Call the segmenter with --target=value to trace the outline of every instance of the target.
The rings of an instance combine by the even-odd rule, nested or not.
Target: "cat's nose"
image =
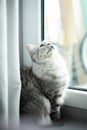
[[[46,45],[50,46],[53,50],[55,48],[49,43]]]

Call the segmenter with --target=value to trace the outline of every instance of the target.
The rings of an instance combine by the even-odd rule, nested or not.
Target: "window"
[[[86,97],[87,99],[87,36],[86,32],[87,30],[85,29],[87,25],[86,23],[87,15],[85,12],[87,12],[86,7],[84,3],[84,1],[76,0],[78,1],[69,0],[65,1],[67,0],[44,0],[44,39],[50,41],[54,41],[60,44],[61,46],[61,52],[62,54],[65,58],[67,62],[67,64],[69,68],[71,80],[70,88],[67,92],[68,95],[66,100],[66,104],[72,105],[78,107],[87,108]],[[84,7],[85,9],[86,10],[84,12]],[[82,91],[77,91],[77,90],[81,90]]]

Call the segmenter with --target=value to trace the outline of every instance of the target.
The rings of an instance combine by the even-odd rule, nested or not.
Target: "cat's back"
[[[32,117],[34,117],[38,119],[40,118],[41,119],[42,117],[47,115],[50,111],[50,104],[48,100],[46,98],[42,93],[39,88],[39,84],[38,84],[36,79],[32,71],[32,68],[27,67],[22,67],[20,73],[21,71],[21,90],[20,105],[20,111],[21,115],[26,115]],[[49,106],[48,108],[46,107]],[[46,105],[47,104],[49,105]]]
[[[32,69],[31,67],[22,67],[20,70],[20,74],[21,78],[22,88],[27,86],[27,83],[31,81],[32,80],[29,80],[33,78]]]
[[[34,75],[32,71],[32,68],[30,67],[22,67],[20,71],[21,81],[21,87],[22,85],[21,90],[21,95],[25,95],[25,91],[29,96],[31,90],[33,92],[36,91],[37,91],[38,87],[38,85]]]
[[[36,88],[38,88],[37,85],[37,83],[32,72],[32,68],[30,67],[22,67],[20,71],[21,81],[21,94],[20,105],[21,111],[25,111],[23,110],[26,105],[28,102],[33,100],[33,98],[36,98],[34,96],[37,91],[40,91]]]
[[[28,75],[29,78],[29,74],[32,73],[32,68],[30,67],[23,66],[25,67],[21,67],[20,72],[21,79],[25,77],[25,79]]]

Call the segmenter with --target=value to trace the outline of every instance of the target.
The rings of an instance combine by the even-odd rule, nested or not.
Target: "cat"
[[[57,122],[60,120],[61,116],[60,109],[64,101],[65,95],[69,82],[69,74],[66,63],[63,57],[60,53],[57,47],[51,42],[46,42],[44,41],[37,45],[32,45],[28,44],[27,47],[29,54],[31,57],[32,62],[32,66],[30,67],[25,67],[21,69],[21,75],[22,87],[21,91],[20,108],[21,113],[23,114],[23,113],[35,118],[40,124],[47,125],[52,124],[52,122]]]

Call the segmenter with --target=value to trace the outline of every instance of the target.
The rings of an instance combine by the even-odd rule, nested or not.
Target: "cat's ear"
[[[27,44],[27,48],[30,55],[32,55],[34,51],[35,46],[31,44]]]

